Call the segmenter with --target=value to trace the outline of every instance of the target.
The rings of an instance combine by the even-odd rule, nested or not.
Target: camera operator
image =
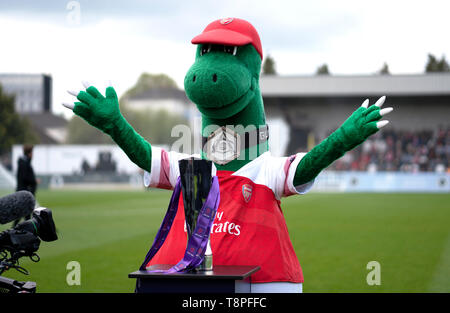
[[[33,168],[31,164],[33,153],[33,145],[23,145],[23,156],[18,159],[17,182],[17,187],[16,191],[25,190],[31,192],[34,196],[37,188],[38,180],[35,176]],[[20,219],[14,220],[14,227],[19,223]],[[31,214],[24,217],[26,221],[31,218]]]

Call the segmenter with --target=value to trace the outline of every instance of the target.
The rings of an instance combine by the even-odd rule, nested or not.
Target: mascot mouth
[[[250,88],[235,100],[229,103],[218,106],[208,106],[196,105],[201,113],[208,117],[213,118],[225,119],[230,117],[238,113],[243,110],[254,96],[254,89],[252,83]]]

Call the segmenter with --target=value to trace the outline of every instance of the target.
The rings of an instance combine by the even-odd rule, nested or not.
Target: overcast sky
[[[59,103],[72,99],[65,93],[66,89],[81,89],[80,80],[87,80],[103,89],[109,79],[120,94],[133,85],[142,72],[165,73],[174,78],[182,89],[184,75],[193,62],[195,47],[189,41],[204,29],[209,22],[224,17],[240,17],[252,23],[259,32],[265,56],[269,54],[274,57],[278,72],[282,75],[312,75],[320,64],[327,63],[332,74],[371,74],[378,71],[386,61],[392,74],[422,73],[429,53],[450,58],[449,20],[450,1],[443,0],[413,1],[386,0],[370,1],[289,1],[285,0],[269,1],[222,0],[156,1],[131,0],[123,1],[90,0],[72,1],[58,0],[40,1],[0,0],[0,71],[11,73],[50,73],[53,78],[53,112],[59,113],[65,110]],[[77,8],[81,9],[79,23],[76,17]]]

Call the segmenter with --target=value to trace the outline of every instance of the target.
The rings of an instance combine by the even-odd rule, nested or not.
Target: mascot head
[[[219,169],[228,170],[236,170],[261,154],[268,150],[268,129],[266,125],[263,104],[259,86],[259,79],[263,54],[260,38],[254,27],[247,21],[236,18],[224,18],[210,23],[201,34],[192,39],[192,43],[197,45],[195,61],[185,76],[184,84],[186,93],[189,99],[194,102],[202,115],[202,127],[203,145],[202,156],[213,161]]]
[[[192,44],[198,44],[195,61],[185,76],[184,84],[186,93],[190,100],[195,103],[203,116],[215,119],[226,119],[244,110],[254,98],[259,96],[259,79],[262,57],[262,48],[260,39],[256,30],[251,24],[244,20],[236,18],[224,18],[210,23],[201,34],[192,39]]]

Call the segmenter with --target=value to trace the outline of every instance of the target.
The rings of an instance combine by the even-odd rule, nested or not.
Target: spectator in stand
[[[436,171],[443,172],[450,171],[449,167],[450,145],[450,128],[439,127],[436,131],[427,130],[419,131],[412,131],[388,130],[376,134],[359,147],[349,152],[329,167],[330,170],[343,171],[366,171],[369,169],[372,171],[405,171],[409,172],[424,171]]]

